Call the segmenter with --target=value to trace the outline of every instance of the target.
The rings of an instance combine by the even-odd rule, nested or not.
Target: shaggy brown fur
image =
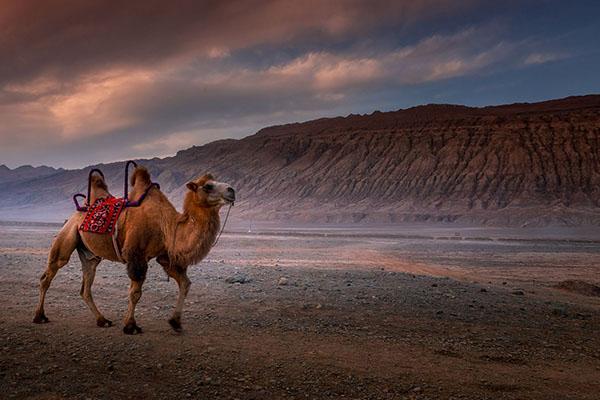
[[[169,322],[177,332],[181,329],[180,321],[184,300],[189,290],[190,282],[186,273],[188,266],[198,262],[206,256],[215,240],[220,225],[219,210],[224,203],[233,201],[234,191],[228,185],[214,181],[212,175],[205,175],[187,184],[189,190],[186,194],[182,213],[178,213],[163,193],[155,187],[151,188],[146,198],[139,207],[126,208],[118,219],[116,231],[118,245],[121,250],[122,261],[117,257],[110,236],[78,231],[78,227],[84,217],[83,213],[75,212],[57,235],[50,251],[47,268],[40,280],[40,301],[33,321],[39,323],[48,321],[44,312],[44,300],[47,289],[58,270],[67,263],[72,252],[77,248],[83,268],[82,296],[94,314],[99,326],[112,325],[98,310],[93,301],[91,291],[97,265],[103,259],[124,262],[127,266],[128,275],[131,281],[129,293],[129,305],[125,321],[124,332],[129,334],[142,332],[134,318],[135,307],[141,295],[149,260],[154,258],[178,284],[180,293],[173,315]],[[143,167],[137,167],[131,178],[132,189],[128,198],[135,200],[145,192],[151,183],[150,173]],[[94,199],[108,194],[104,180],[95,175],[92,182]]]

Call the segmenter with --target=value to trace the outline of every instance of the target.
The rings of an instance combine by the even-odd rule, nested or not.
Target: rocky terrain
[[[223,140],[181,151],[174,157],[141,161],[150,168],[156,180],[176,203],[181,199],[187,180],[208,170],[237,188],[240,197],[234,217],[248,221],[280,221],[346,223],[392,223],[413,221],[448,222],[521,226],[574,225],[600,225],[600,94],[536,103],[477,108],[449,105],[429,105],[391,112],[323,119],[267,128],[241,140]],[[47,219],[62,220],[71,209],[70,197],[74,192],[84,192],[87,170],[55,171],[49,175],[25,176],[17,180],[4,181],[0,197],[0,219]],[[122,192],[123,162],[98,166],[105,171],[115,195]]]
[[[183,315],[184,332],[176,335],[167,324],[177,293],[175,281],[168,281],[161,268],[152,261],[136,315],[145,332],[134,336],[123,335],[121,319],[127,307],[128,282],[125,266],[104,261],[99,267],[94,286],[94,299],[101,310],[116,326],[100,329],[79,295],[81,271],[77,255],[58,273],[47,295],[46,311],[51,323],[36,326],[31,321],[38,298],[37,281],[44,267],[48,246],[59,226],[1,224],[0,233],[0,397],[8,399],[283,399],[515,399],[597,399],[600,391],[600,308],[598,272],[600,249],[597,242],[582,240],[485,240],[423,237],[415,238],[352,234],[303,233],[225,234],[206,260],[188,270],[192,284]]]

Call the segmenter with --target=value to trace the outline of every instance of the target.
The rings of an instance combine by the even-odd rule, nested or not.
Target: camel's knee
[[[142,293],[141,285],[137,285],[135,286],[130,288],[129,292],[129,296],[130,300],[134,303],[137,303],[141,297]]]
[[[191,286],[191,282],[187,276],[181,280],[179,285],[180,289],[184,294],[185,295],[187,295]]]
[[[56,272],[50,269],[49,269],[41,275],[40,280],[40,288],[44,290],[47,290],[52,280],[56,274]]]
[[[131,300],[135,303],[137,303],[141,297],[142,292],[140,291],[142,290],[139,290],[132,292],[130,295]]]
[[[95,269],[91,274],[88,272],[84,272],[80,291],[80,295],[85,299],[89,297],[91,297],[91,289],[94,279]]]
[[[80,290],[80,295],[84,300],[88,300],[92,298],[91,293],[91,289],[86,287],[84,283],[82,283],[82,286]]]

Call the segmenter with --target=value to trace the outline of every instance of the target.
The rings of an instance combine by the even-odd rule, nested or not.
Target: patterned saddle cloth
[[[79,228],[82,231],[103,234],[112,234],[116,225],[116,223],[126,203],[126,200],[122,198],[108,197],[106,198],[98,198],[89,208],[83,222]]]

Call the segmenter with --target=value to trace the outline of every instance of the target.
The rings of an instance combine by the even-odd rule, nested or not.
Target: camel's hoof
[[[97,320],[97,326],[100,327],[110,327],[114,324],[111,323],[113,322],[103,317]]]
[[[44,315],[46,314],[42,313],[40,314],[36,314],[33,320],[33,323],[40,324],[49,322],[49,319]]]
[[[175,332],[180,332],[182,331],[182,327],[180,322],[178,319],[172,318],[168,321],[172,328]]]
[[[129,323],[131,324],[127,324],[123,329],[123,332],[126,334],[130,335],[142,333],[142,329],[134,323]]]

